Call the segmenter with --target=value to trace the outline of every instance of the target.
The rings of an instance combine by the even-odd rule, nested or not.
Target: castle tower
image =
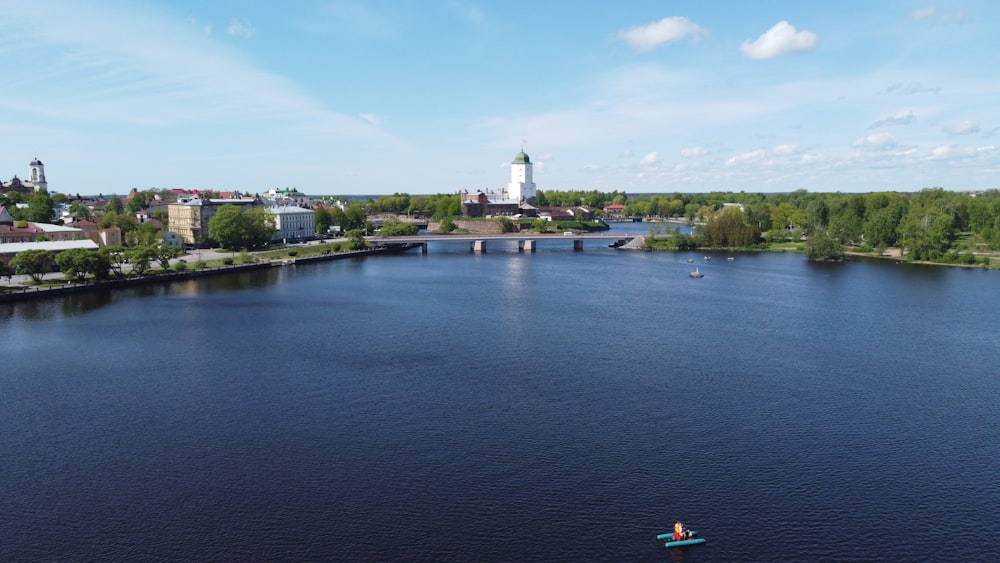
[[[523,150],[516,155],[511,167],[511,181],[507,189],[509,197],[521,203],[527,203],[533,205],[537,205],[536,186],[532,179],[532,165],[528,156]]]
[[[43,164],[37,157],[30,162],[29,167],[28,181],[32,182],[36,191],[47,190],[47,183],[45,179]]]

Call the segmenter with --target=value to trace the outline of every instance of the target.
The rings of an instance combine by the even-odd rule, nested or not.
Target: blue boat
[[[701,544],[707,541],[705,538],[696,538],[697,532],[692,530],[689,530],[690,539],[680,540],[673,540],[673,533],[666,533],[657,535],[657,540],[667,540],[664,545],[669,548],[676,547],[683,547],[693,545]]]

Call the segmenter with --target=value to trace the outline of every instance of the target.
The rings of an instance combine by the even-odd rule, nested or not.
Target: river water
[[[493,242],[485,255],[470,255],[467,244],[432,243],[429,252],[339,261],[0,307],[0,538],[0,561],[192,560],[333,561],[637,561],[1000,560],[1000,380],[998,376],[997,272],[866,262],[811,264],[794,254],[704,254],[624,252],[593,243],[574,253],[569,241],[544,241],[533,255]],[[680,519],[709,540],[705,545],[670,551],[654,539]],[[687,276],[696,265],[706,277]]]

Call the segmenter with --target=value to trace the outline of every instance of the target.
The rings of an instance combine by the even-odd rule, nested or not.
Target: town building
[[[82,248],[88,250],[97,250],[98,246],[95,242],[89,239],[79,239],[81,240],[57,241],[17,242],[4,244],[0,244],[0,261],[7,263],[19,253],[29,250],[45,250],[57,254],[63,251],[78,248]]]
[[[499,216],[522,217],[537,217],[537,189],[532,177],[532,164],[528,155],[522,150],[515,157],[511,167],[511,180],[507,187],[497,190],[488,189],[472,192],[464,189],[460,194],[463,217],[494,217]]]
[[[168,230],[178,234],[185,244],[200,244],[208,239],[208,223],[223,205],[235,205],[245,211],[252,208],[263,207],[263,203],[257,196],[231,199],[205,199],[195,198],[184,202],[172,203],[168,205]]]
[[[285,241],[296,241],[310,239],[315,237],[315,211],[296,206],[291,205],[287,206],[274,206],[266,210],[274,216],[276,231],[274,239]]]
[[[276,205],[282,206],[287,205],[293,205],[301,207],[308,207],[311,202],[311,198],[294,188],[277,189],[271,188],[264,197],[271,202]]]
[[[9,181],[0,183],[3,194],[12,191],[24,195],[29,195],[36,191],[47,190],[47,182],[45,178],[44,167],[43,163],[36,157],[29,163],[28,180],[20,180],[16,175]]]
[[[91,218],[82,218],[67,224],[67,226],[81,230],[85,237],[93,241],[102,247],[115,246],[122,246],[124,241],[121,229],[116,226],[101,228],[98,220]]]

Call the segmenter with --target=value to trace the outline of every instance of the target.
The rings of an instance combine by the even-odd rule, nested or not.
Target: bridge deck
[[[506,233],[502,234],[463,234],[451,235],[427,234],[411,236],[398,236],[388,237],[372,236],[366,237],[367,241],[373,243],[391,244],[396,243],[402,244],[409,243],[444,242],[473,242],[483,240],[514,240],[518,241],[529,240],[595,240],[599,241],[616,240],[630,240],[642,235],[637,234],[585,233],[569,235],[546,233]]]

